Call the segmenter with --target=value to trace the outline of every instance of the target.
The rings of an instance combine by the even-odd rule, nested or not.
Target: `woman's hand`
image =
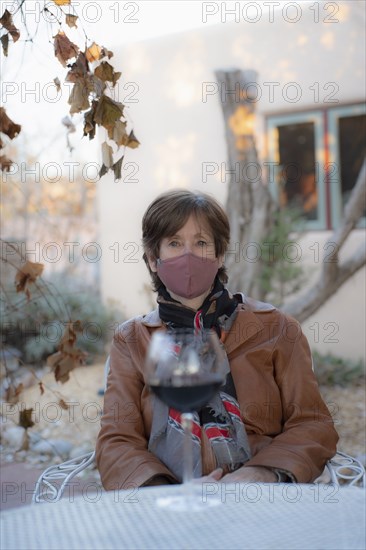
[[[273,483],[278,481],[277,474],[268,468],[264,467],[244,466],[233,472],[225,475],[218,480],[223,483],[250,482],[256,482]]]
[[[193,481],[196,483],[204,483],[216,481],[220,481],[222,477],[223,473],[223,469],[221,468],[217,468],[207,475],[199,478],[195,478]]]

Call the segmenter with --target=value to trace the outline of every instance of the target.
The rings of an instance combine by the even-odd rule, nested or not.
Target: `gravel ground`
[[[362,385],[353,385],[346,387],[334,386],[336,387],[322,386],[320,388],[323,398],[327,405],[331,413],[340,438],[338,445],[338,450],[345,452],[359,459],[365,464],[366,450],[365,432],[366,420],[366,408],[365,387]]]

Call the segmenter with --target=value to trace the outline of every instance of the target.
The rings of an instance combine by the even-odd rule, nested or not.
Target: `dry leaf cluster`
[[[20,33],[18,29],[14,25],[11,13],[6,9],[0,19],[0,23],[7,32],[3,33],[1,37],[1,42],[3,50],[4,56],[8,56],[9,38],[9,34],[12,38],[14,43],[20,38]]]
[[[81,322],[77,321],[75,322],[69,322],[66,327],[57,352],[48,357],[47,363],[54,372],[56,381],[64,383],[69,380],[69,373],[75,368],[83,364],[87,354],[78,348],[76,348],[77,332],[82,332]]]
[[[64,333],[60,341],[57,352],[48,357],[47,363],[54,372],[56,381],[65,382],[69,379],[69,372],[78,366],[83,364],[87,354],[76,347],[77,333],[82,331],[82,327],[79,321],[73,322],[69,321],[66,326]],[[34,284],[41,275],[44,268],[43,264],[26,261],[21,267],[17,268],[15,279],[16,292],[24,292],[29,302],[31,295],[29,286]],[[10,386],[8,391],[7,400],[9,401],[16,402],[18,397],[22,390],[21,384],[15,388]],[[41,381],[39,384],[41,395],[45,392]]]
[[[100,178],[111,169],[114,173],[115,180],[119,180],[121,176],[121,171],[124,155],[119,153],[121,147],[137,148],[139,143],[132,130],[126,131],[127,122],[123,115],[124,105],[108,96],[109,85],[114,88],[121,75],[108,61],[114,53],[94,42],[82,52],[78,45],[71,41],[64,30],[60,29],[54,37],[54,52],[61,65],[70,69],[66,76],[66,82],[74,83],[68,101],[70,108],[70,114],[84,113],[84,127],[83,134],[91,139],[95,138],[96,126],[101,126],[106,129],[109,142],[105,141],[102,146],[103,163],[100,172]],[[1,39],[4,55],[8,56],[9,36],[16,42],[20,36],[20,32],[15,26],[10,12],[6,9],[0,20],[4,32]],[[77,28],[78,15],[63,12],[65,17],[64,24],[70,28]],[[20,127],[7,118],[3,109],[0,118],[5,114],[6,119],[0,126],[12,123],[13,137],[8,134],[11,140],[20,131]],[[12,161],[5,156],[0,156],[0,166],[3,171],[9,171]],[[52,0],[59,7],[71,6],[71,0]],[[56,88],[60,89],[60,81],[57,76],[54,80]],[[70,144],[67,134],[67,144],[71,150]],[[69,134],[71,130],[66,124]],[[45,10],[50,11],[45,5]],[[2,129],[2,133],[8,133]]]
[[[20,38],[20,32],[14,25],[11,13],[6,8],[0,20],[0,24],[6,32],[3,33],[0,38],[3,51],[5,57],[8,57],[9,39],[10,35],[14,43]],[[8,136],[12,140],[18,135],[21,129],[20,125],[15,123],[8,117],[4,108],[0,106],[0,132]],[[9,172],[12,165],[13,161],[4,154],[0,153],[0,169],[4,172]],[[4,143],[0,135],[0,150],[4,148]]]
[[[5,144],[1,136],[1,134],[7,135],[9,139],[13,140],[19,134],[21,130],[21,126],[15,123],[8,117],[4,108],[0,106],[0,168],[4,172],[9,172],[13,161],[4,154],[2,154],[1,150],[5,148]]]
[[[30,299],[30,294],[29,285],[35,282],[38,277],[42,274],[44,268],[44,264],[27,261],[22,267],[18,269],[15,279],[16,291],[25,293],[28,300]]]

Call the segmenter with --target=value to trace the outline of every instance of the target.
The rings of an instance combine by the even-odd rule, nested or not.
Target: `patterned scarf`
[[[222,330],[228,330],[227,323],[228,319],[233,315],[239,302],[239,298],[231,295],[217,276],[212,290],[200,307],[197,312],[175,300],[169,294],[164,285],[161,285],[158,291],[159,316],[164,323],[170,328],[206,328],[215,328],[220,338]],[[230,324],[231,327],[233,319]]]
[[[250,450],[244,425],[241,419],[240,411],[236,396],[235,388],[230,370],[229,361],[226,365],[226,381],[217,394],[199,411],[193,413],[192,441],[193,445],[193,467],[194,477],[202,476],[201,443],[202,429],[209,441],[216,459],[217,466],[223,468],[224,472],[233,471],[245,463],[250,457]],[[158,299],[160,319],[172,330],[186,327],[198,329],[203,328],[214,328],[223,343],[236,315],[236,308],[240,300],[240,295],[232,296],[216,276],[213,289],[197,312],[172,299],[164,286],[160,286]],[[181,414],[158,399],[154,396],[153,419],[148,449],[167,466],[178,479],[182,481],[183,471],[183,450],[184,431],[181,420]]]

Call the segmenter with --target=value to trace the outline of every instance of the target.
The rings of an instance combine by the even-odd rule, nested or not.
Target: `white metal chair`
[[[94,451],[56,465],[53,465],[46,469],[38,479],[32,499],[32,503],[49,502],[56,502],[61,498],[67,486],[75,476],[91,465],[95,465],[95,451]],[[337,452],[335,456],[328,462],[322,474],[315,481],[315,483],[329,483],[343,486],[345,485],[350,486],[358,484],[362,487],[366,487],[366,480],[365,469],[360,461],[345,453],[341,452]],[[109,356],[105,365],[105,387],[109,368]]]
[[[90,465],[94,465],[95,461],[95,452],[91,452],[74,459],[69,460],[58,465],[54,465],[46,469],[41,475],[36,484],[32,500],[33,503],[46,502],[57,502],[62,496],[65,489],[74,477]],[[358,484],[362,487],[366,487],[365,469],[361,462],[348,454],[341,452],[337,452],[335,456],[328,462],[323,473],[314,483],[328,483],[340,486],[352,486]]]
[[[38,479],[32,499],[32,503],[47,502],[57,502],[62,496],[66,487],[74,477],[86,468],[95,463],[95,450],[79,457],[69,460],[57,465],[52,465],[44,471]],[[62,480],[61,484],[57,483]]]
[[[95,450],[57,465],[52,465],[43,472],[37,481],[32,498],[32,503],[49,502],[57,502],[62,496],[65,489],[74,477],[88,467],[95,464]],[[110,360],[108,356],[105,364],[104,371],[104,388],[105,388],[110,366]]]
[[[340,451],[337,451],[333,458],[327,463],[322,474],[313,483],[328,483],[343,486],[352,486],[357,484],[361,487],[366,487],[365,469],[362,463],[357,459],[347,454]]]

